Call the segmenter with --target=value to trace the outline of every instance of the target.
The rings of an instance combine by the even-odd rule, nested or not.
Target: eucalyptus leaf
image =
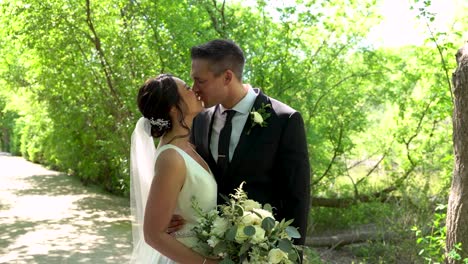
[[[264,218],[261,224],[261,227],[267,232],[271,232],[271,231],[275,226],[275,221],[274,219],[270,217],[266,217],[265,220]]]
[[[293,248],[292,242],[290,240],[286,239],[281,239],[278,244],[278,247],[283,251],[287,253],[289,253]]]
[[[255,228],[252,226],[245,226],[243,232],[244,230],[244,234],[250,237],[254,236],[256,232]]]
[[[292,226],[287,226],[286,229],[286,233],[292,238],[301,238],[301,235],[300,234],[296,228]]]
[[[271,214],[273,212],[273,208],[272,207],[269,203],[267,203],[263,205],[263,209],[269,211]]]
[[[244,214],[244,210],[242,206],[236,204],[235,207],[235,211],[237,215],[242,216]]]

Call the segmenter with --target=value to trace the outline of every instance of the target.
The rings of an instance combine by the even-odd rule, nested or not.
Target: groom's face
[[[225,72],[217,76],[214,73],[210,68],[210,61],[202,59],[194,59],[192,61],[191,76],[194,82],[193,85],[193,90],[204,104],[204,108],[208,108],[222,102],[228,93],[227,91],[227,87],[224,80],[225,78]]]

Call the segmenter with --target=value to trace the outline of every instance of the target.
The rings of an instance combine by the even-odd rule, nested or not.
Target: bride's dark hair
[[[170,131],[172,127],[172,122],[169,113],[172,107],[176,107],[180,117],[178,121],[182,126],[188,130],[187,137],[190,133],[190,128],[184,123],[184,115],[180,106],[181,103],[186,103],[181,99],[176,82],[170,74],[161,74],[156,77],[149,79],[140,87],[137,98],[137,102],[139,110],[144,117],[153,121],[168,121],[167,126],[157,125],[151,124],[151,133],[153,137],[158,138],[168,131]]]

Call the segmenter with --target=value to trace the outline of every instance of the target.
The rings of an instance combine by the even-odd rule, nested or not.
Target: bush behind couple
[[[298,227],[302,237],[294,242],[300,245],[304,244],[306,233],[310,191],[310,170],[306,138],[303,120],[299,112],[242,82],[242,77],[245,60],[243,52],[237,44],[228,40],[213,40],[191,49],[193,87],[188,86],[183,80],[167,74],[162,74],[146,81],[139,91],[137,101],[139,109],[143,116],[138,122],[132,137],[131,166],[131,202],[132,206],[134,245],[131,263],[218,263],[218,259],[209,259],[194,250],[196,241],[190,230],[197,222],[197,216],[191,207],[190,198],[195,195],[203,210],[215,209],[217,202],[222,203],[221,195],[228,196],[243,182],[250,199],[271,204],[275,209],[276,219],[294,219],[293,225]],[[266,124],[256,124],[250,113],[263,108]],[[153,138],[160,138],[158,148],[154,148]]]

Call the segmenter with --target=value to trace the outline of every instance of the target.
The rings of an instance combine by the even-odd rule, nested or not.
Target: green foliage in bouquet
[[[195,210],[200,216],[199,223],[193,230],[199,242],[197,246],[201,253],[211,257],[218,257],[222,259],[221,264],[248,263],[299,263],[300,259],[296,246],[292,244],[292,238],[300,238],[300,235],[296,228],[290,225],[293,220],[287,220],[276,221],[272,212],[272,207],[268,204],[263,205],[253,200],[249,199],[241,184],[234,194],[231,194],[226,204],[218,206],[218,208],[209,212],[203,212],[200,208],[195,198],[192,198],[192,205]]]

